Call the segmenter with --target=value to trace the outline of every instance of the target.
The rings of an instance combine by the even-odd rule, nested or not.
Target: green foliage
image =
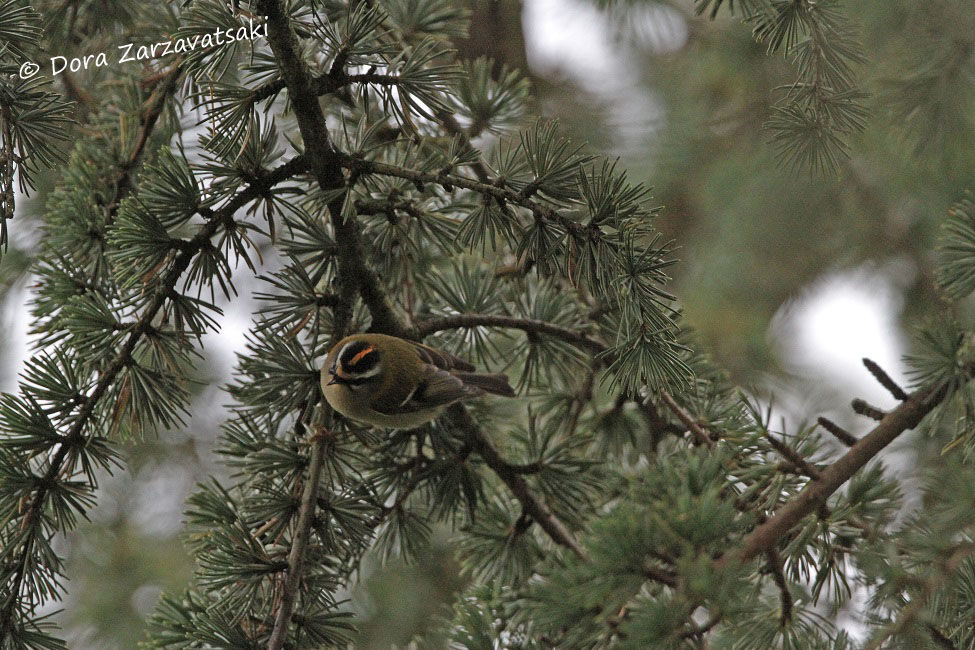
[[[951,297],[957,300],[965,297],[975,290],[975,267],[972,262],[975,257],[975,204],[968,196],[952,207],[942,227],[938,248],[943,257],[938,272],[938,284]]]
[[[6,251],[8,244],[8,220],[13,219],[15,208],[14,183],[19,180],[19,190],[34,189],[36,178],[40,170],[62,160],[62,144],[65,139],[65,130],[71,121],[68,104],[60,99],[60,95],[50,90],[50,80],[29,74],[21,74],[22,66],[31,66],[31,56],[38,53],[40,30],[40,15],[31,7],[17,0],[3,0],[0,4],[0,253]]]
[[[865,105],[866,94],[859,88],[854,69],[865,61],[854,27],[838,0],[814,1],[794,0],[695,0],[696,14],[706,14],[714,21],[722,8],[751,26],[754,39],[764,46],[767,54],[783,53],[794,65],[799,76],[791,83],[777,88],[783,97],[773,106],[765,125],[770,141],[780,159],[804,170],[836,172],[839,166],[849,155],[849,140],[863,130],[869,113]]]

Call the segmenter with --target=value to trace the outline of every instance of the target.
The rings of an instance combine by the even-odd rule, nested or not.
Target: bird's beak
[[[325,385],[341,384],[351,379],[351,376],[344,372],[341,367],[336,367],[328,371],[332,376],[332,380]]]

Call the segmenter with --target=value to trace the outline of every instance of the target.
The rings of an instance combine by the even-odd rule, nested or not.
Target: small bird
[[[334,410],[350,418],[380,427],[404,429],[417,427],[437,417],[449,404],[489,393],[509,397],[516,395],[505,374],[476,373],[473,365],[452,355],[419,343],[388,335],[367,333],[348,336],[334,345],[327,355],[322,371],[321,385],[325,398]]]

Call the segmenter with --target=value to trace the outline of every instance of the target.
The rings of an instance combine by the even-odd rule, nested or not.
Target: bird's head
[[[370,382],[377,380],[382,369],[382,365],[379,350],[367,341],[355,340],[347,343],[342,347],[328,371],[332,378],[327,385],[340,384],[353,389],[361,387]]]

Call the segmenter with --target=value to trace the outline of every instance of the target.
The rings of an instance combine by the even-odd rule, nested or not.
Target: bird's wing
[[[434,366],[439,369],[447,371],[454,370],[469,372],[475,371],[475,367],[470,363],[451,354],[430,347],[423,344],[410,341],[423,361]]]
[[[390,414],[419,411],[449,404],[462,399],[483,395],[485,391],[475,386],[465,384],[461,379],[442,369],[430,364],[426,364],[424,378],[412,392],[399,404],[373,405],[373,409],[383,413]]]

